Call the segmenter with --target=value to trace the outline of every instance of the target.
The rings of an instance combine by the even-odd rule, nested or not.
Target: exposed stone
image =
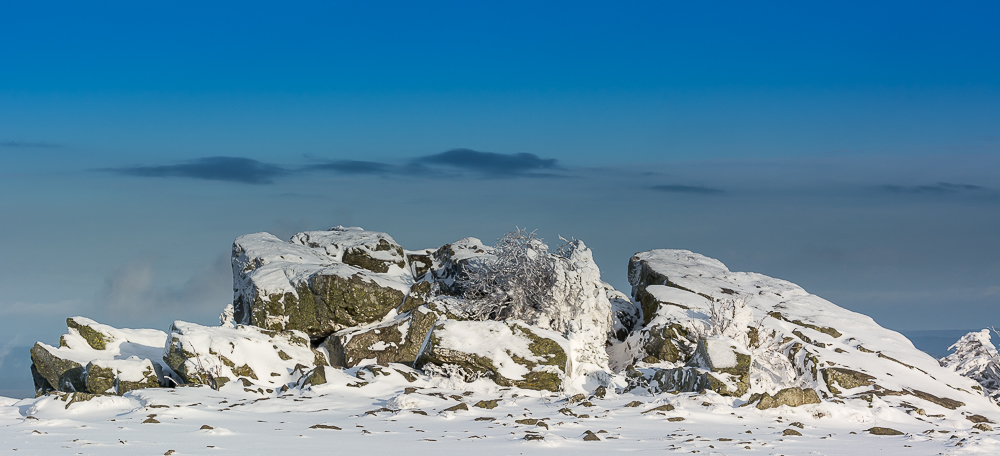
[[[468,405],[463,402],[448,408],[444,409],[443,412],[448,412],[467,411],[469,410]]]
[[[338,367],[354,367],[363,361],[373,359],[379,364],[398,363],[413,366],[428,335],[439,316],[425,307],[414,309],[411,314],[383,325],[357,330],[346,330],[332,335],[322,344],[331,356],[331,365]]]
[[[388,272],[390,266],[394,265],[401,268],[406,268],[405,256],[401,247],[393,242],[389,242],[386,238],[380,238],[373,244],[351,247],[344,251],[342,259],[344,263],[374,272],[380,273],[384,273]]]
[[[416,368],[429,368],[433,371],[444,366],[452,366],[467,382],[483,377],[490,378],[500,386],[514,386],[527,389],[557,391],[561,389],[567,363],[567,355],[559,343],[549,338],[538,335],[529,327],[514,322],[505,324],[514,335],[526,339],[533,359],[527,359],[516,354],[510,354],[513,361],[527,368],[529,372],[520,379],[509,379],[500,374],[491,360],[485,357],[443,346],[441,340],[436,334],[450,324],[462,324],[483,325],[485,331],[487,326],[498,322],[455,322],[448,321],[439,323],[431,333],[426,349],[417,361]]]
[[[917,397],[928,401],[949,409],[954,410],[965,405],[965,403],[948,398],[939,397],[919,390],[912,390],[908,392]]]
[[[833,367],[822,370],[825,378],[828,389],[835,395],[840,395],[841,391],[834,385],[838,385],[842,388],[849,389],[873,385],[875,381],[875,377],[867,374],[844,368],[838,368]]]
[[[327,383],[324,366],[318,366],[305,374],[302,378],[301,384],[303,387],[321,385]]]
[[[80,363],[60,357],[55,353],[55,349],[39,342],[34,345],[30,352],[33,365],[40,377],[44,379],[49,385],[59,391],[74,392],[87,392],[86,383],[86,369]],[[45,386],[36,384],[36,392]]]
[[[791,407],[796,407],[808,404],[817,404],[822,402],[814,389],[808,388],[791,387],[780,390],[773,396],[767,393],[761,394],[753,394],[747,403],[752,403],[756,402],[756,408],[763,410],[778,407],[783,405]]]
[[[223,327],[209,327],[178,321],[171,326],[167,351],[162,358],[183,383],[203,384],[217,389],[226,383],[240,377],[252,379],[275,388],[300,380],[301,375],[313,367],[317,358],[310,346],[306,334],[296,331],[270,331],[251,326]]]
[[[596,434],[589,430],[587,430],[584,435],[583,438],[584,441],[601,441],[600,437],[596,435]]]
[[[868,433],[875,435],[884,435],[891,436],[900,435],[904,435],[904,433],[900,431],[891,428],[883,427],[873,427],[866,430]]]
[[[249,324],[272,330],[302,330],[315,341],[344,328],[378,322],[389,312],[402,304],[412,282],[401,248],[384,233],[339,227],[328,231],[298,233],[288,243],[266,233],[241,236],[233,244],[234,285],[236,296],[233,305],[233,319],[240,324]]]
[[[983,423],[978,423],[973,426],[974,430],[975,429],[986,432],[993,431],[993,429],[989,424]]]
[[[741,396],[746,393],[749,388],[749,375],[751,360],[750,354],[741,349],[730,339],[722,337],[700,339],[696,349],[686,366],[709,370],[713,373],[705,377],[709,384],[708,388],[723,395],[732,396]],[[726,359],[716,359],[712,356],[724,355]],[[729,375],[730,382],[726,381],[725,375]],[[735,382],[735,387],[730,384]]]
[[[674,406],[670,404],[665,404],[640,412],[643,414],[654,412],[664,412],[676,410]]]
[[[645,342],[643,346],[646,356],[643,361],[647,363],[668,362],[685,362],[689,359],[695,345],[690,341],[688,331],[682,326],[677,324],[655,326],[643,331]]]
[[[491,400],[481,400],[474,404],[475,407],[487,409],[495,409],[498,405],[498,399]]]
[[[976,414],[971,415],[966,415],[965,418],[970,421],[974,423],[993,423],[993,421],[982,415]]]
[[[114,337],[109,334],[103,333],[92,325],[90,320],[77,317],[71,317],[66,320],[67,327],[72,330],[76,330],[87,342],[93,348],[97,350],[103,350],[107,348],[107,344],[114,341]]]

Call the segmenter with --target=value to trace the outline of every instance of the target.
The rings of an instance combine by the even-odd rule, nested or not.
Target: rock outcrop
[[[468,381],[487,377],[502,386],[515,386],[527,389],[558,391],[571,368],[567,355],[569,341],[554,332],[514,322],[507,323],[491,321],[458,321],[450,320],[439,323],[432,332],[426,348],[417,363],[418,367],[431,372],[461,377]]]
[[[579,393],[594,390],[593,398],[630,391],[642,394],[685,393],[714,395],[720,400],[766,410],[782,406],[805,407],[827,401],[897,407],[926,416],[984,416],[985,394],[997,394],[995,352],[986,333],[969,334],[944,368],[897,333],[882,328],[867,317],[836,306],[788,282],[753,273],[731,272],[719,261],[684,250],[656,250],[635,254],[629,262],[630,297],[603,281],[591,251],[580,241],[568,242],[554,252],[534,238],[531,253],[545,260],[543,300],[524,305],[513,313],[479,311],[481,303],[497,303],[504,310],[522,288],[479,287],[469,276],[501,270],[507,279],[525,271],[504,272],[505,246],[494,248],[470,237],[434,249],[406,250],[385,233],[338,227],[329,230],[298,233],[286,242],[264,232],[242,236],[233,243],[234,300],[221,326],[211,327],[176,321],[168,331],[115,329],[81,317],[70,318],[58,348],[39,342],[31,349],[32,373],[38,395],[55,390],[81,396],[126,394],[137,389],[188,384],[267,395],[293,388],[363,387],[391,375],[410,382],[444,376],[444,383],[489,380],[503,387]],[[977,380],[961,377],[953,368]]]
[[[240,380],[246,388],[275,389],[296,381],[306,372],[314,368],[318,364],[326,364],[327,360],[322,353],[311,349],[309,339],[305,333],[293,330],[277,332],[251,326],[238,326],[234,328],[201,326],[196,324],[177,321],[172,324],[163,360],[180,378],[184,383],[207,385],[217,389],[232,381]]]
[[[234,318],[236,323],[256,326],[275,331],[296,330],[305,332],[312,340],[320,340],[339,330],[356,326],[377,323],[403,303],[414,282],[401,247],[386,234],[351,228],[338,227],[331,230],[299,233],[287,243],[265,232],[240,236],[233,244],[234,300]]]
[[[37,395],[53,390],[97,394],[123,394],[134,389],[157,386],[168,383],[171,372],[160,359],[167,334],[161,331],[145,329],[117,329],[83,317],[67,318],[68,333],[60,337],[60,347],[55,347],[39,342],[31,349],[32,371]]]

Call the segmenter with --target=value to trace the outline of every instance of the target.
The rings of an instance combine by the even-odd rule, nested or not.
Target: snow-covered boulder
[[[313,367],[327,363],[325,356],[320,352],[311,349],[308,336],[304,332],[292,330],[279,332],[243,325],[235,327],[209,327],[175,320],[171,327],[163,359],[184,383],[203,384],[217,389],[232,381],[241,380],[244,387],[255,387],[272,390],[293,383]]]
[[[674,384],[694,385],[698,382],[680,375],[683,369],[690,370],[700,346],[712,336],[723,335],[751,356],[747,387],[742,396],[768,394],[773,398],[780,391],[789,388],[815,391],[820,398],[843,400],[880,398],[891,406],[943,411],[965,408],[972,410],[982,406],[984,398],[976,389],[980,385],[938,364],[937,360],[918,350],[902,335],[879,326],[871,318],[839,307],[789,282],[754,273],[731,272],[719,261],[685,250],[654,250],[637,254],[629,261],[629,276],[634,300],[642,305],[645,326],[609,349],[613,359],[612,365],[620,369],[634,366],[629,372],[634,376],[638,373],[648,382],[658,370],[665,372],[660,377],[674,376]]]
[[[484,244],[481,240],[473,237],[466,237],[432,251],[428,250],[411,256],[421,263],[413,272],[418,273],[418,277],[424,277],[435,284],[442,293],[453,296],[462,296],[463,292],[459,279],[463,277],[470,267],[475,267],[478,262],[495,259],[493,248]]]
[[[695,392],[703,390],[711,390],[725,396],[742,396],[748,391],[751,360],[751,354],[732,339],[724,336],[715,336],[700,339],[694,352],[683,367],[667,368],[649,367],[641,370],[631,369],[629,373],[631,388],[644,387],[654,393],[669,392]]]
[[[295,235],[287,243],[268,233],[258,233],[241,236],[234,242],[232,256],[234,276],[234,319],[236,323],[253,325],[272,330],[298,330],[306,332],[312,339],[318,340],[342,329],[379,322],[403,303],[414,282],[403,251],[387,234],[352,228],[337,227],[327,231],[304,232]]]
[[[437,324],[432,331],[425,350],[417,362],[417,366],[427,372],[461,378],[467,382],[486,377],[503,386],[514,386],[527,389],[557,391],[561,390],[567,373],[573,371],[567,356],[569,341],[558,333],[516,322],[446,320]]]
[[[398,318],[369,327],[345,329],[332,335],[322,345],[329,354],[330,365],[336,367],[352,367],[373,361],[378,364],[398,363],[412,366],[419,355],[428,334],[438,320],[438,314],[425,306],[421,306]]]
[[[68,333],[60,337],[60,347],[55,347],[39,342],[31,349],[32,369],[37,394],[54,390],[68,392],[82,392],[94,394],[122,394],[133,389],[158,386],[167,381],[170,371],[160,359],[167,333],[150,329],[117,329],[83,317],[72,317],[67,319]]]
[[[133,390],[160,386],[159,378],[156,372],[158,366],[149,359],[144,359],[133,356],[126,359],[105,359],[93,360],[87,364],[85,381],[88,391],[95,394],[102,393],[122,395]]]
[[[984,329],[980,331],[968,333],[948,349],[953,352],[939,361],[941,365],[977,382],[984,393],[996,402],[1000,404],[1000,355],[991,340],[991,330]]]

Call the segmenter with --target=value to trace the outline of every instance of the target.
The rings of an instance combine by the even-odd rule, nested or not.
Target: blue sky
[[[786,279],[894,329],[971,329],[1000,323],[1000,23],[1000,7],[994,2],[857,2],[748,4],[744,2],[502,2],[347,2],[289,5],[266,3],[4,2],[0,11],[0,271],[0,347],[57,341],[67,316],[83,314],[115,325],[164,328],[174,319],[210,323],[232,296],[228,258],[231,241],[240,234],[266,230],[282,236],[342,224],[389,232],[408,249],[435,247],[469,235],[491,241],[516,226],[535,228],[544,239],[575,236],[591,246],[607,281],[627,291],[625,268],[631,253],[652,248],[685,248],[718,258],[735,270],[754,271]]]

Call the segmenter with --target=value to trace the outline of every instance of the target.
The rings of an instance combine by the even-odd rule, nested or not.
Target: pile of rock
[[[685,250],[655,250],[636,254],[629,263],[630,297],[602,281],[589,249],[577,240],[554,253],[553,305],[520,314],[521,321],[481,321],[474,318],[461,278],[498,254],[476,238],[466,238],[436,249],[405,250],[386,233],[340,227],[296,234],[287,243],[265,232],[242,236],[234,241],[232,255],[235,296],[221,327],[209,327],[176,321],[168,331],[116,329],[81,317],[70,318],[58,348],[38,342],[31,352],[37,393],[56,391],[122,395],[136,388],[197,384],[269,394],[289,388],[320,385],[337,369],[361,369],[374,374],[385,365],[400,375],[441,375],[466,381],[489,379],[501,386],[540,390],[577,392],[599,386],[605,391],[642,391],[646,394],[712,391],[763,408],[812,404],[824,400],[881,399],[903,407],[940,407],[952,410],[975,398],[975,382],[961,377],[912,347],[905,338],[876,324],[868,317],[842,309],[787,282],[752,273],[733,273],[718,261]]]

